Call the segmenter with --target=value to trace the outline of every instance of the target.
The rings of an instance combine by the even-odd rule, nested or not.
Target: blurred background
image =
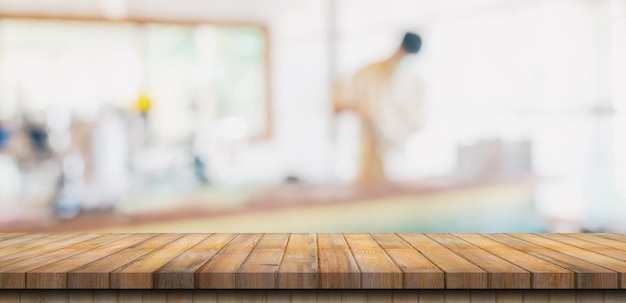
[[[161,232],[525,232],[626,231],[626,153],[626,1],[620,0],[199,0],[0,0],[0,232],[74,231]],[[361,119],[355,112],[334,112],[335,92],[365,66],[386,59],[396,51],[407,30],[422,36],[422,49],[402,71],[421,81],[422,127],[405,139],[399,147],[383,154],[385,172],[390,182],[358,184]]]

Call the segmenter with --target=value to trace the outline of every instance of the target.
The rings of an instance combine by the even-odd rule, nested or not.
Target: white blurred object
[[[81,204],[83,201],[85,194],[84,172],[85,166],[84,160],[79,152],[71,152],[63,157],[61,165],[62,167],[62,178],[56,202],[56,215],[61,218],[68,219],[77,216],[81,209]]]
[[[358,170],[358,164],[360,136],[361,127],[359,118],[355,113],[349,112],[343,112],[336,117],[336,136],[335,140],[336,144],[336,155],[335,172],[338,178],[346,182],[352,180],[357,176]]]
[[[537,210],[543,217],[560,222],[571,222],[563,226],[553,226],[552,232],[580,232],[575,228],[580,228],[577,224],[585,219],[589,210],[587,206],[587,202],[585,198],[584,187],[574,180],[559,180],[559,181],[543,184],[537,187],[536,192],[536,202]]]
[[[492,140],[480,140],[472,144],[458,146],[457,153],[457,167],[456,172],[459,176],[471,178],[480,177],[488,177],[512,175],[527,174],[532,172],[532,143],[526,140],[511,142],[505,142],[500,139],[494,139]]]
[[[235,117],[226,117],[217,121],[214,129],[209,156],[209,175],[214,176],[216,181],[223,184],[236,184],[241,182],[242,164],[245,159],[245,152],[247,147],[248,131],[248,127],[247,123],[243,118]]]
[[[237,117],[228,117],[220,119],[217,123],[216,128],[216,134],[218,139],[227,141],[229,140],[236,141],[244,139],[247,135],[248,129],[247,122],[243,118]]]
[[[128,16],[128,5],[127,0],[101,0],[101,6],[103,13],[106,18],[115,20],[116,19],[122,19]]]
[[[113,204],[119,200],[128,187],[128,140],[127,133],[123,119],[116,114],[113,109],[105,111],[97,125],[94,129],[92,137],[92,148],[94,180],[99,193],[100,201],[105,204]]]
[[[70,132],[71,120],[71,116],[69,111],[56,109],[58,110],[52,110],[47,114],[46,119],[47,125],[49,129],[49,142],[50,146],[55,152],[60,153],[67,151],[72,145],[72,140]]]
[[[21,183],[20,172],[18,167],[14,160],[10,157],[8,155],[0,154],[0,223],[16,220],[19,216],[19,211],[18,198],[20,193]]]

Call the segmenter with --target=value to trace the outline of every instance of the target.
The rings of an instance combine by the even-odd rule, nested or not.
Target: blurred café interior
[[[0,232],[593,232],[626,232],[626,106],[626,0],[317,0],[0,0]],[[337,100],[357,86],[355,75],[377,62],[389,62],[403,46],[406,32],[416,33],[421,39],[419,52],[404,57],[393,67],[392,81],[403,77],[415,80],[407,89],[420,91],[405,98],[407,103],[420,105],[409,110],[391,108],[393,94],[383,95],[380,111],[392,116],[378,121],[378,131],[402,138],[390,148],[377,148],[385,178],[378,182],[359,182],[363,153],[363,131],[371,125],[362,111],[337,110]],[[385,127],[407,113],[419,128]],[[387,87],[387,79],[376,76],[364,88]]]

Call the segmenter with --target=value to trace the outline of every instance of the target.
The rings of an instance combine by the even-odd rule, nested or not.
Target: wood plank
[[[375,290],[369,290],[365,291],[367,297],[367,301],[365,302],[380,303],[393,303],[394,301],[393,292],[389,290],[386,290],[379,289]]]
[[[495,291],[485,290],[471,290],[470,293],[470,302],[475,303],[473,302],[480,303],[495,303],[496,301],[496,295]]]
[[[583,239],[561,234],[543,234],[539,236],[541,236],[555,241],[573,246],[589,251],[606,256],[614,258],[619,260],[626,261],[626,251],[621,249],[617,249],[613,247],[589,241]]]
[[[402,271],[391,259],[377,242],[368,234],[343,234],[349,246],[360,269],[361,273],[362,288],[370,289],[385,288],[403,288],[403,276]]]
[[[591,263],[604,267],[619,273],[621,281],[621,288],[626,288],[626,262],[597,253],[549,239],[538,235],[530,234],[513,234],[513,236],[519,239],[539,245],[546,248],[551,249],[570,256],[584,259]]]
[[[598,234],[594,234],[597,235],[597,236],[606,238],[611,239],[622,242],[626,242],[626,234],[618,233],[600,233]]]
[[[63,303],[69,302],[69,293],[65,290],[46,290],[48,291],[43,291],[42,295],[44,299],[44,302],[48,302]]]
[[[266,298],[267,296],[267,291],[263,290],[245,290],[244,294],[242,297],[242,303],[256,303],[267,302]]]
[[[4,290],[0,289],[0,302],[5,303],[19,303],[20,301],[20,291],[18,290]]]
[[[482,234],[484,236],[527,253],[545,260],[556,265],[564,268],[576,273],[576,288],[617,288],[618,284],[618,276],[616,272],[589,262],[529,242],[504,234]]]
[[[221,249],[227,244],[235,238],[236,234],[228,234],[223,233],[219,234],[213,234],[195,246],[184,252],[154,272],[155,288],[174,289],[191,289],[195,287],[195,272]]]
[[[277,273],[289,238],[289,234],[265,234],[261,239],[245,261],[237,271],[237,277],[236,282],[237,288],[275,288],[278,286],[277,279]]]
[[[328,303],[341,302],[342,296],[342,291],[340,290],[322,290],[317,292],[317,302],[320,303]]]
[[[43,288],[50,289],[67,288],[67,274],[68,272],[81,267],[85,265],[143,241],[154,236],[150,234],[117,234],[119,238],[115,239],[110,242],[87,251],[38,268],[30,271],[26,275],[27,288]]]
[[[450,234],[426,234],[427,236],[443,245],[469,261],[477,265],[481,268],[489,273],[489,288],[500,289],[525,289],[530,288],[531,282],[531,276],[529,272],[476,246],[469,243],[460,238]]]
[[[118,302],[118,291],[116,290],[94,290],[94,303],[114,303]]]
[[[28,235],[28,233],[0,233],[0,243],[7,240]]]
[[[247,257],[254,248],[264,234],[239,234],[212,258],[197,270],[195,278],[197,284],[195,288],[212,288],[216,289],[223,288],[236,288],[236,271],[246,259]]]
[[[444,301],[444,295],[445,291],[435,290],[424,290],[419,292],[418,302],[421,303],[431,303],[429,302],[436,303],[443,303]]]
[[[193,290],[193,300],[191,300],[195,303],[217,303],[217,292],[214,290],[199,290],[195,289],[197,290]]]
[[[154,250],[162,247],[183,236],[183,234],[159,234],[144,241],[115,253],[71,271],[67,274],[67,282],[68,288],[97,289],[110,288],[110,273],[119,268]]]
[[[20,302],[37,302],[37,303],[41,302],[45,302],[44,292],[40,290],[23,290],[21,291],[20,292]]]
[[[23,244],[35,241],[36,240],[46,238],[55,234],[18,234],[14,237],[6,238],[1,241],[0,242],[0,256],[3,256],[14,252],[7,251],[4,247],[14,247],[18,244]]]
[[[69,302],[74,303],[74,302],[79,303],[93,303],[94,301],[94,295],[92,290],[73,290],[71,291],[67,291],[69,295]]]
[[[316,234],[290,234],[289,240],[285,249],[282,261],[278,270],[278,288],[284,288],[313,289],[318,288],[318,268],[317,243]]]
[[[77,234],[48,234],[44,235],[40,234],[34,234],[28,241],[22,242],[6,247],[0,249],[0,264],[6,265],[14,263],[46,253],[53,250],[69,245],[76,242],[75,238]],[[95,237],[95,235],[87,235],[83,234],[82,237]],[[18,241],[28,237],[22,237],[24,238],[12,239]]]
[[[524,292],[523,297],[523,302],[526,303],[548,302],[550,302],[550,292],[547,290],[532,290],[534,291],[530,291]]]
[[[564,234],[567,236],[586,241],[604,245],[622,250],[626,250],[626,241],[620,241],[605,237],[600,234],[577,233],[575,233],[577,234]]]
[[[360,303],[367,302],[367,294],[365,291],[359,290],[342,290],[341,293],[341,302],[344,303]]]
[[[569,302],[575,302],[576,298],[576,292],[574,291],[558,290],[551,290],[550,292],[549,290],[550,297],[549,302],[557,302],[559,303],[564,302],[562,303]]]
[[[604,293],[600,290],[596,291],[583,291],[585,292],[577,291],[576,294],[576,302],[579,303],[600,303],[604,302]]]
[[[142,291],[140,290],[118,290],[118,302],[127,303],[142,303]]]
[[[136,289],[153,288],[153,272],[169,262],[176,257],[207,238],[209,234],[187,234],[182,237],[162,247],[142,256],[131,262],[111,272],[110,277],[111,288],[126,289]]]
[[[462,289],[489,288],[489,278],[487,272],[458,255],[439,243],[422,234],[398,234],[402,238],[445,272],[445,287],[449,289]]]
[[[0,264],[0,287],[45,288],[40,294],[68,294],[62,299],[80,298],[91,302],[89,293],[56,292],[51,289],[74,288],[90,289],[136,287],[174,289],[207,287],[215,289],[232,288],[286,288],[310,289],[327,288],[354,289],[388,288],[388,293],[376,300],[389,300],[389,293],[410,300],[421,300],[422,293],[434,285],[451,289],[467,288],[538,288],[542,289],[591,288],[618,289],[626,279],[626,236],[622,234],[255,234],[104,234],[12,235],[0,234],[0,243],[11,243],[0,250],[0,259],[10,262]],[[598,292],[578,292],[577,300],[598,300]],[[421,290],[413,296],[405,298],[393,289],[409,288]],[[503,301],[504,293],[499,295],[479,297],[489,301]],[[116,274],[126,275],[127,280],[112,281]],[[478,300],[478,292],[469,291],[470,299]],[[327,300],[328,296],[316,293],[316,300]],[[245,300],[267,300],[263,297],[249,297]],[[524,277],[506,278],[506,274],[516,274]],[[289,299],[294,300],[294,293],[286,290]],[[101,301],[94,290],[93,302]],[[522,299],[534,298],[523,291]],[[516,294],[507,300],[521,301]],[[426,275],[437,275],[427,282]],[[348,301],[357,297],[343,296]],[[193,301],[192,295],[183,300]],[[245,298],[240,292],[236,297]],[[304,295],[299,300],[308,300]]]
[[[403,288],[434,289],[445,288],[445,279],[444,272],[435,265],[396,234],[371,234],[375,241],[382,247],[385,252],[403,272]]]
[[[454,303],[471,302],[471,292],[467,290],[449,290],[445,292],[444,293],[444,302],[449,303]]]
[[[244,296],[242,292],[237,290],[221,290],[217,291],[217,302],[232,303],[239,303],[243,301],[243,296]]]
[[[357,264],[342,234],[334,234],[317,234],[318,246],[320,277],[320,288],[326,289],[331,288],[340,289],[361,288],[361,275]]]
[[[521,291],[509,290],[501,290],[503,291],[498,291],[496,295],[496,302],[501,303],[522,303],[523,301],[523,294]]]
[[[94,248],[100,245],[119,239],[121,235],[93,234],[86,234],[74,237],[72,242],[62,241],[64,245],[52,251],[46,251],[46,253],[4,266],[0,266],[0,288],[26,288],[26,272],[83,252]],[[74,245],[68,246],[70,244]]]
[[[624,301],[625,294],[624,294],[623,290],[603,290],[603,299],[605,303],[623,303]]]
[[[304,303],[316,303],[317,301],[317,293],[319,293],[315,290],[293,290],[291,293],[291,302]]]
[[[141,291],[142,295],[142,302],[157,303],[166,303],[168,294],[166,290],[161,290],[152,289],[148,290],[143,290]]]
[[[393,302],[406,303],[417,303],[418,301],[418,292],[420,291],[414,290],[394,290],[392,291],[393,297]]]
[[[551,288],[566,289],[575,287],[575,273],[562,267],[553,264],[545,260],[519,250],[488,238],[477,234],[456,234],[454,235],[493,254],[531,272],[532,276],[532,283],[531,287],[540,289]]]
[[[166,302],[169,303],[192,303],[193,301],[193,295],[191,291],[183,290],[168,290],[167,293],[166,298]],[[145,298],[143,298],[144,300],[145,302]]]

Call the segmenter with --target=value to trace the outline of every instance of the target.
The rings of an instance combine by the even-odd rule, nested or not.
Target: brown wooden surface
[[[537,290],[533,289],[517,290],[488,289],[484,290],[452,290],[448,289],[432,290],[294,290],[283,289],[263,290],[256,289],[212,290],[154,290],[149,290],[0,290],[0,302],[12,303],[53,302],[86,303],[127,303],[132,302],[177,303],[204,303],[213,302],[236,303],[261,302],[300,302],[319,303],[342,302],[348,303],[369,302],[391,302],[406,303],[431,302],[435,303],[454,302],[499,303],[524,303],[553,302],[592,303],[599,302],[614,303],[623,302],[626,297],[626,290]]]
[[[299,289],[292,296],[304,301],[313,293],[305,289],[388,289],[388,292],[366,291],[359,294],[375,300],[389,301],[394,297],[393,289],[467,289],[450,296],[445,300],[466,300],[490,295],[474,293],[472,289],[507,289],[511,291],[498,293],[499,298],[518,300],[522,289],[626,289],[626,235],[620,234],[380,234],[349,233],[345,234],[0,234],[0,289],[83,289],[69,294],[68,298],[99,297],[98,289],[169,289],[167,297],[175,301],[187,301],[189,293],[179,289],[260,289],[256,294],[261,297],[267,295],[260,290],[277,289]],[[398,293],[399,298],[414,299],[416,293]],[[225,293],[215,295],[241,297],[240,293]],[[593,301],[595,296],[587,292],[583,299]],[[275,293],[276,300],[285,293]]]

